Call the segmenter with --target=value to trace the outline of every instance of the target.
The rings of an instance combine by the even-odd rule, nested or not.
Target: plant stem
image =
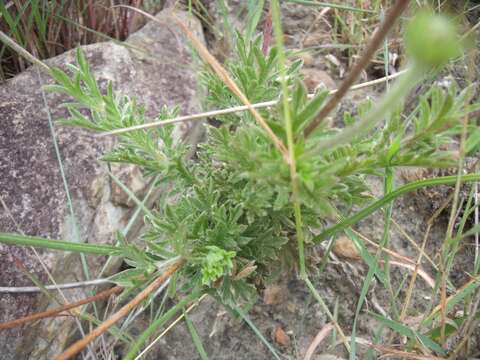
[[[398,313],[398,310],[396,306],[395,296],[393,294],[393,290],[391,286],[390,276],[389,255],[383,252],[384,248],[389,248],[390,244],[390,232],[392,215],[393,205],[393,201],[385,208],[384,219],[384,230],[381,243],[380,243],[377,251],[380,256],[383,253],[385,266],[384,271],[386,277],[386,281],[388,289],[392,298],[392,306],[394,313]],[[385,196],[392,192],[394,187],[394,170],[390,167],[385,168],[384,191],[384,196]]]
[[[36,248],[44,248],[56,250],[68,251],[86,253],[101,255],[122,256],[122,249],[118,247],[102,244],[90,244],[78,243],[61,240],[54,240],[38,237],[7,233],[0,233],[0,243],[9,245],[26,246],[32,246]]]
[[[446,176],[412,182],[401,187],[392,192],[348,218],[333,226],[327,229],[313,239],[314,242],[320,242],[327,239],[331,236],[355,224],[396,198],[406,193],[425,187],[439,185],[448,185],[455,184],[457,180],[457,175],[453,176]],[[480,174],[470,174],[461,176],[461,182],[471,182],[480,181]]]
[[[281,359],[276,350],[267,340],[247,315],[239,308],[232,309],[239,314],[245,322],[249,325],[252,330],[260,339],[266,346],[272,354],[274,356],[275,360],[281,360]]]
[[[0,31],[0,41],[2,42],[11,48],[28,61],[39,66],[41,70],[42,70],[48,73],[50,72],[50,68],[43,62],[41,61],[31,54],[21,46],[17,44],[14,40],[7,36],[4,32]]]
[[[184,258],[180,258],[172,263],[164,272],[142,291],[131,301],[125,305],[123,307],[86,336],[73,344],[59,356],[56,360],[66,360],[73,357],[90,343],[102,334],[136,307],[185,263]]]
[[[369,264],[369,269],[361,290],[355,313],[352,330],[351,339],[351,346],[350,359],[353,360],[356,358],[356,337],[357,323],[361,309],[365,301],[369,289],[375,275],[379,273],[378,259],[382,256],[383,250],[388,244],[390,237],[390,228],[393,202],[385,209],[384,220],[384,230],[382,239],[377,249],[375,256]],[[392,168],[388,167],[385,169],[384,186],[384,198],[392,193],[393,185],[393,172]],[[385,255],[384,264],[385,262],[385,279],[383,283],[390,293],[394,302],[395,297],[389,280],[388,255]],[[376,337],[380,337],[384,326],[381,326],[376,334]],[[395,309],[394,303],[393,308]]]
[[[76,308],[89,303],[107,298],[114,294],[122,292],[123,288],[119,286],[114,287],[79,301],[42,312],[26,316],[21,318],[6,322],[0,324],[0,329],[6,329],[20,326],[29,322],[36,321],[38,320],[55,316],[65,311]]]
[[[285,59],[283,39],[283,33],[281,28],[280,13],[278,0],[273,0],[271,4],[272,18],[278,55],[282,89],[282,103],[285,123],[289,160],[289,165],[291,181],[292,195],[298,251],[300,271],[300,277],[306,283],[308,288],[334,325],[338,332],[347,350],[350,351],[349,345],[343,331],[323,300],[309,279],[306,271],[305,260],[303,225],[302,219],[300,198],[296,165],[295,147],[289,99],[288,89],[285,70]]]
[[[464,164],[464,159],[466,154],[465,147],[465,143],[467,136],[468,117],[466,115],[463,120],[459,151],[458,168],[458,172],[456,178],[454,195],[450,213],[446,236],[443,243],[440,256],[441,262],[440,266],[441,274],[441,287],[440,291],[441,303],[441,324],[440,333],[441,333],[440,340],[443,344],[445,340],[446,321],[447,315],[446,303],[447,295],[447,281],[449,270],[450,270],[448,264],[450,258],[455,256],[455,252],[449,244],[453,236],[453,230],[455,223],[460,189],[462,181],[462,175]]]
[[[348,344],[348,340],[345,335],[342,329],[338,324],[338,323],[326,304],[314,286],[311,282],[307,276],[304,280],[307,285],[307,286],[321,307],[324,312],[325,312],[332,322],[339,334],[341,339],[343,342],[347,350],[350,352],[350,345]]]
[[[154,334],[156,330],[166,322],[171,319],[174,315],[180,311],[189,303],[199,298],[200,293],[196,292],[189,295],[183,299],[177,304],[171,308],[164,314],[149,325],[147,329],[138,337],[135,342],[130,348],[128,352],[125,356],[124,360],[130,360],[134,359],[137,354],[140,350],[144,343],[148,340],[150,336]]]
[[[342,144],[350,142],[354,138],[359,137],[371,130],[377,123],[385,118],[385,117],[398,102],[402,100],[409,91],[416,86],[423,77],[424,73],[424,68],[414,64],[394,85],[389,92],[385,94],[383,98],[378,105],[373,108],[365,117],[351,126],[344,129],[336,135],[321,142],[316,146],[310,152],[314,151],[317,152],[335,147]]]
[[[70,289],[82,287],[93,286],[111,283],[110,279],[96,279],[94,280],[90,280],[78,282],[51,285],[35,286],[11,287],[0,287],[0,293],[26,293],[41,292],[45,290],[55,290]]]
[[[381,45],[384,39],[395,23],[397,19],[403,12],[409,3],[409,0],[398,0],[388,12],[384,20],[380,26],[375,32],[363,54],[345,79],[338,90],[321,110],[317,117],[307,126],[304,133],[307,138],[322,122],[338,104],[359,77],[365,67],[367,66],[377,50]]]
[[[304,247],[304,241],[299,192],[298,182],[296,168],[296,163],[295,148],[291,115],[289,104],[289,95],[285,72],[286,64],[284,51],[283,36],[280,19],[280,11],[278,1],[276,0],[271,2],[271,8],[274,32],[275,34],[276,45],[279,50],[278,52],[279,66],[281,78],[282,94],[282,102],[285,124],[289,160],[289,167],[291,180],[292,194],[296,232],[297,239],[300,270],[300,275],[303,280],[307,277],[305,268]]]

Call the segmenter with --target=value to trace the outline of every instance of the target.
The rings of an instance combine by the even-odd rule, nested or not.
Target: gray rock
[[[113,146],[114,140],[110,138],[93,138],[91,133],[75,128],[54,125],[62,164],[71,197],[75,220],[71,216],[66,193],[49,125],[47,108],[42,97],[41,86],[53,83],[48,75],[41,74],[36,67],[32,67],[0,87],[0,182],[0,195],[8,210],[0,206],[0,231],[22,233],[50,238],[93,243],[113,243],[115,231],[123,229],[133,211],[131,200],[112,185],[107,173],[106,165],[97,159]],[[104,87],[109,79],[113,81],[115,89],[126,95],[134,96],[145,105],[148,116],[154,117],[165,103],[169,106],[180,105],[183,114],[199,111],[198,83],[192,65],[191,51],[182,35],[167,24],[173,24],[169,13],[163,12],[156,17],[162,24],[151,22],[129,38],[124,46],[112,42],[100,43],[82,47],[99,83]],[[23,286],[33,284],[23,272],[27,271],[44,283],[50,283],[45,267],[58,283],[85,279],[79,254],[37,250],[38,257],[29,248],[0,245],[0,285],[5,286]],[[0,332],[0,359],[52,359],[62,351],[75,328],[75,322],[69,317],[43,320],[35,325]],[[0,323],[58,305],[43,296],[0,294]],[[113,170],[140,198],[147,184],[140,173],[127,166],[120,166]],[[58,105],[68,100],[65,95],[47,94],[46,99],[53,120],[67,115]],[[197,124],[183,124],[178,126],[177,135],[184,141],[194,142],[198,134]],[[86,256],[91,278],[97,278],[106,259],[98,256]],[[45,62],[50,66],[64,67],[74,62],[74,50]],[[66,300],[54,294],[62,302],[71,302],[91,295],[91,289],[65,291]],[[191,20],[190,27],[203,39],[200,22]],[[108,271],[114,271],[119,265],[118,260]],[[186,21],[186,13],[175,14]]]

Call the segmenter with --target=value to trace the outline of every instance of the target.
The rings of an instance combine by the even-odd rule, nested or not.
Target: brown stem
[[[272,20],[271,7],[264,22],[263,29],[263,36],[262,53],[266,56],[267,56],[272,36]]]
[[[239,99],[246,106],[260,126],[263,128],[272,140],[282,155],[287,164],[290,164],[291,159],[289,157],[288,150],[281,140],[273,131],[265,120],[260,114],[252,105],[246,96],[232,79],[226,70],[189,29],[183,22],[174,15],[173,17],[175,21],[179,26],[183,33],[190,41],[204,62],[208,63],[217,75],[224,83]]]
[[[409,0],[397,0],[397,2],[391,7],[379,28],[375,31],[364,52],[345,79],[338,90],[329,100],[326,105],[322,108],[317,116],[305,129],[304,134],[307,138],[322,122],[337,105],[345,95],[352,85],[356,82],[364,68],[368,65],[370,61],[388,33],[395,23],[396,19],[403,13],[409,3]]]
[[[0,324],[0,329],[6,329],[15,327],[20,326],[26,323],[46,318],[55,316],[60,313],[89,303],[107,298],[113,294],[119,293],[123,291],[122,287],[117,286],[114,287],[74,303],[64,305],[60,307],[42,312],[30,315],[17,319],[5,322]]]
[[[181,258],[172,264],[156,279],[148,286],[138,294],[135,298],[125,305],[118,311],[83,338],[72,345],[65,351],[55,360],[65,360],[70,359],[117,322],[129,313],[136,307],[156,289],[164,282],[184,264],[185,260]]]

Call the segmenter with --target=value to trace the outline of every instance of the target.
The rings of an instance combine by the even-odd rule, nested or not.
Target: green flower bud
[[[451,59],[460,55],[462,51],[462,46],[458,36],[457,27],[455,23],[447,16],[430,12],[424,11],[414,17],[408,25],[405,34],[405,41],[407,52],[418,64],[432,67],[443,65]]]

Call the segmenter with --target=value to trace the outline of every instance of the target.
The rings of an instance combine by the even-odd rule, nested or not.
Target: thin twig
[[[376,350],[385,354],[381,357],[385,357],[402,358],[417,360],[445,360],[444,358],[432,356],[430,355],[426,356],[404,351],[399,350],[380,345],[373,344],[369,345],[374,348]]]
[[[415,261],[411,259],[408,257],[401,255],[397,253],[396,252],[384,247],[382,251],[404,262],[404,263],[415,264]],[[353,233],[365,240],[367,242],[374,247],[378,249],[379,245],[373,241],[368,238],[368,237],[353,229],[350,229]]]
[[[52,285],[46,285],[42,288],[35,286],[13,287],[0,287],[0,293],[27,293],[40,292],[44,290],[44,289],[51,290],[71,289],[75,288],[91,286],[106,284],[112,282],[108,279],[96,279],[92,280],[77,282]]]
[[[228,73],[224,68],[185,24],[172,12],[172,17],[174,21],[179,27],[185,36],[188,38],[200,57],[212,68],[217,75],[225,84],[240,100],[248,109],[259,124],[267,133],[283,156],[286,162],[289,163],[288,153],[286,148],[280,138],[276,135],[263,118],[253,106],[238,86],[231,78]],[[155,22],[163,25],[163,23],[153,16],[139,9],[129,6],[123,5],[121,6],[132,10],[141,14]]]
[[[423,252],[421,246],[416,243],[415,241],[403,228],[396,220],[392,218],[392,222],[393,224],[397,229],[400,233],[402,235],[409,241],[411,245],[421,253],[422,253],[422,257],[426,259],[435,270],[438,271],[438,267],[437,266],[427,253]]]
[[[415,265],[408,263],[396,261],[391,260],[393,261],[388,262],[392,265],[394,265],[405,268],[411,271],[415,277],[417,273],[432,289],[435,287],[435,281],[430,277],[426,271],[422,269],[419,265]],[[382,261],[381,259],[380,263],[384,263],[383,259]]]
[[[475,206],[474,215],[474,225],[478,227],[479,221],[479,203],[478,186],[478,182],[474,182],[474,202]],[[474,266],[475,276],[478,269],[480,251],[480,247],[479,234],[475,232],[475,251],[474,262]]]
[[[303,360],[311,360],[311,359],[320,343],[331,333],[331,331],[335,329],[334,325],[332,323],[328,323],[320,330],[312,342],[309,346],[307,350]]]
[[[409,0],[398,0],[395,4],[388,12],[384,20],[380,26],[375,32],[363,54],[353,67],[347,77],[342,83],[338,90],[329,100],[326,105],[322,108],[317,116],[305,129],[304,133],[307,138],[322,122],[338,104],[359,77],[364,68],[367,66],[377,50],[383,42],[388,33],[395,23],[397,19],[403,12],[409,3]]]
[[[400,317],[400,320],[403,321],[406,317],[409,306],[413,292],[416,279],[420,266],[425,249],[426,244],[431,230],[432,223],[429,223],[426,230],[422,244],[413,273],[407,291]]]
[[[20,55],[30,62],[37,65],[43,70],[47,72],[50,72],[50,68],[43,62],[41,61],[31,54],[29,52],[19,45],[12,39],[4,33],[5,32],[0,31],[0,39],[3,43],[11,48],[15,51]]]
[[[138,354],[135,360],[139,360],[142,356],[152,348],[155,343],[159,340],[175,326],[179,321],[183,319],[183,317],[191,311],[194,307],[198,306],[201,301],[208,295],[204,294],[194,303],[188,307],[186,311],[178,317],[160,334],[151,342],[149,344],[142,352]]]
[[[83,349],[90,343],[106,331],[117,322],[127,315],[131,311],[136,307],[183,265],[185,261],[183,258],[179,258],[168,267],[164,272],[142,291],[132,300],[115,313],[113,315],[84,337],[72,345],[65,351],[57,357],[57,360],[65,360],[70,359]]]
[[[71,309],[76,308],[89,303],[107,298],[113,294],[120,293],[124,288],[117,286],[110,289],[101,292],[97,294],[81,300],[77,302],[69,304],[53,309],[31,315],[25,317],[2,323],[0,323],[0,329],[6,329],[10,328],[17,327],[26,323],[46,318],[55,316],[61,313]]]
[[[282,141],[273,131],[257,110],[252,105],[246,96],[232,79],[225,69],[207,49],[195,36],[185,24],[174,15],[172,16],[182,31],[188,38],[203,60],[210,65],[217,75],[224,83],[239,99],[246,106],[260,126],[262,127],[272,140],[277,148],[282,154],[286,162],[290,163],[291,159],[289,159],[288,151]]]
[[[205,112],[196,114],[179,116],[169,119],[151,122],[134,126],[116,129],[111,131],[99,133],[93,136],[98,137],[110,136],[137,130],[164,126],[170,124],[187,121],[200,119],[249,110],[249,106],[243,105],[229,108]],[[358,90],[385,82],[388,77],[384,77],[359,84],[352,87],[351,90]],[[279,102],[279,99],[252,104],[250,106],[256,109],[274,106]],[[389,76],[388,79],[392,79],[400,76],[406,73],[407,70],[403,70]],[[331,95],[338,91],[337,89],[333,89],[328,93]],[[309,94],[308,97],[313,98],[316,94]]]
[[[460,139],[457,177],[450,214],[446,235],[440,251],[440,268],[441,272],[440,283],[440,300],[441,306],[440,333],[440,342],[443,344],[446,338],[447,306],[447,281],[449,273],[448,259],[450,255],[451,248],[449,244],[449,240],[452,239],[455,222],[457,215],[457,208],[460,208],[458,203],[460,194],[460,190],[462,183],[461,178],[464,168],[464,161],[466,154],[465,143],[467,139],[467,133],[469,118],[468,114],[464,118]],[[469,98],[466,104],[471,100]]]
[[[454,293],[448,297],[447,296],[446,302],[448,308],[448,303],[453,300],[458,296],[469,287],[474,283],[480,282],[480,276],[475,276],[477,277],[473,277],[466,283],[461,287]],[[439,304],[426,316],[422,322],[429,321],[434,318],[437,314],[437,313],[441,312],[442,306],[442,304]]]
[[[420,264],[418,264],[418,269],[415,268],[416,262],[409,258],[410,257],[403,256],[387,248],[382,248],[382,251],[386,253],[395,258],[399,259],[401,261],[390,261],[390,264],[406,268],[412,271],[416,271],[425,281],[430,287],[434,288],[434,280],[429,276],[427,272],[420,267]],[[360,233],[352,229],[350,230],[373,246],[378,249],[380,246],[376,243]]]

